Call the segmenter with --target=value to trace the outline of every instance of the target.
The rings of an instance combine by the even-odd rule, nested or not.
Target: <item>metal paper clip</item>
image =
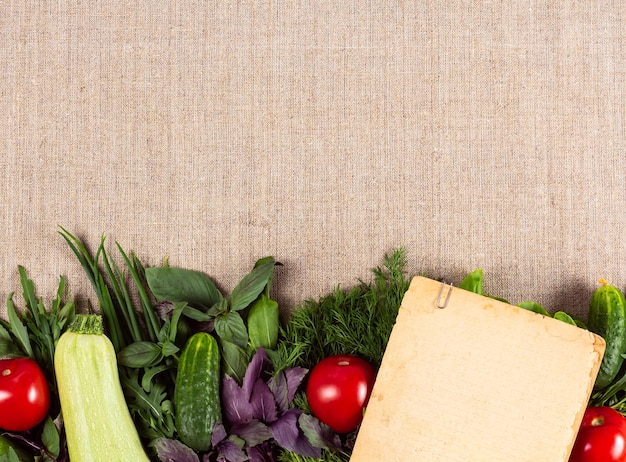
[[[451,294],[453,288],[453,284],[447,284],[444,282],[446,281],[442,282],[441,288],[438,296],[435,302],[436,307],[441,309],[445,308],[448,304]],[[445,289],[446,285],[449,287],[447,293],[444,298]]]

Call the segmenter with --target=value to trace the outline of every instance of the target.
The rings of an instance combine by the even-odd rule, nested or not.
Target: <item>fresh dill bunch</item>
[[[404,274],[407,262],[405,248],[399,248],[384,256],[382,265],[373,269],[373,280],[367,283],[359,279],[357,285],[349,289],[343,289],[339,286],[331,293],[321,297],[316,301],[305,301],[295,309],[287,323],[281,328],[281,336],[274,361],[276,370],[297,366],[311,368],[325,357],[337,354],[349,354],[361,357],[377,368],[380,364],[403,297],[409,286],[411,280]]]
[[[328,450],[322,450],[322,458],[313,458],[305,456],[300,455],[294,452],[288,451],[283,451],[279,454],[278,459],[279,462],[349,462],[350,455],[344,452],[332,452]]]

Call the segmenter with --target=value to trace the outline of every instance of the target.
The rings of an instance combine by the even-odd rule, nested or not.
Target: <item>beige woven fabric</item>
[[[385,253],[403,245],[408,249],[409,270],[457,282],[478,266],[485,270],[486,290],[516,302],[532,299],[552,310],[565,309],[583,315],[599,276],[626,289],[626,196],[624,166],[626,147],[626,3],[620,0],[592,2],[281,1],[269,2],[88,2],[0,1],[0,249],[0,298],[20,289],[16,265],[24,265],[44,298],[53,297],[59,275],[68,276],[70,296],[95,299],[81,269],[56,229],[60,224],[96,247],[102,234],[154,266],[167,256],[171,265],[204,270],[228,293],[260,256],[273,255],[282,262],[273,292],[287,312],[299,301],[368,278]]]

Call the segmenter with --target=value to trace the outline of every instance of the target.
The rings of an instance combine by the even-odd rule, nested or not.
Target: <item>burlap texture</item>
[[[169,264],[206,271],[228,293],[260,256],[273,255],[285,265],[279,269],[273,293],[287,313],[300,300],[317,297],[338,285],[351,286],[382,261],[383,255],[402,245],[408,250],[410,271],[457,282],[473,268],[484,268],[486,290],[515,302],[532,299],[550,308],[584,314],[599,276],[626,289],[626,194],[623,169],[626,144],[626,3],[621,0],[592,2],[415,2],[393,1],[349,2],[234,2],[56,2],[17,0],[0,2],[0,206],[0,298],[20,289],[16,265],[24,265],[44,298],[53,297],[60,274],[68,277],[70,296],[95,300],[80,266],[56,230],[61,225],[96,247],[103,232],[115,256],[114,241],[154,266],[169,256]]]

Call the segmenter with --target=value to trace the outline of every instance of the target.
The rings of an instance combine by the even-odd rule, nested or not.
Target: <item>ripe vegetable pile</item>
[[[280,322],[278,303],[271,298],[272,279],[279,264],[273,257],[261,258],[228,295],[221,292],[207,274],[167,265],[146,268],[137,257],[117,245],[122,265],[106,252],[103,238],[94,255],[74,236],[62,227],[59,232],[83,267],[94,290],[97,306],[77,312],[74,302],[65,300],[65,280],[61,277],[55,299],[46,308],[24,268],[18,267],[26,307],[17,310],[11,294],[7,300],[7,320],[0,320],[0,461],[41,461],[139,460],[193,462],[230,461],[347,462],[399,307],[411,279],[405,274],[406,256],[403,248],[385,256],[381,267],[373,269],[373,280],[300,303],[285,324]],[[626,452],[615,449],[626,440],[626,379],[626,304],[620,290],[603,280],[591,299],[587,322],[563,312],[551,313],[535,302],[519,302],[520,307],[594,331],[607,340],[607,351],[570,462],[626,461]],[[480,269],[469,274],[458,287],[483,295],[483,273]]]

